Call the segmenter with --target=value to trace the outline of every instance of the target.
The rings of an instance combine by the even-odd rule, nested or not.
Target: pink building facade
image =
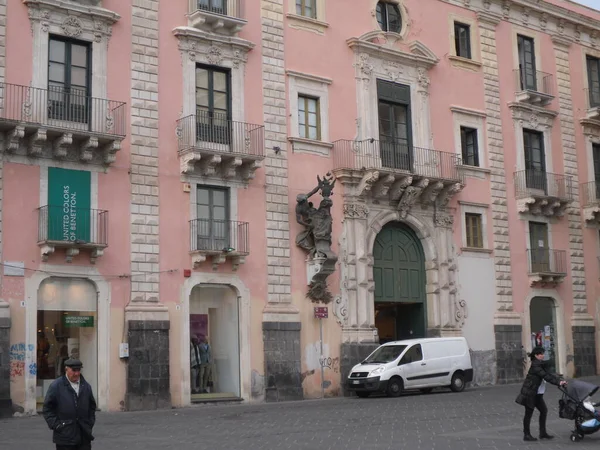
[[[476,384],[509,383],[523,377],[524,351],[543,344],[557,371],[575,377],[598,372],[597,309],[600,281],[600,13],[564,0],[362,0],[351,7],[335,0],[135,0],[0,0],[0,193],[0,410],[32,414],[39,408],[50,382],[62,373],[65,358],[79,357],[102,410],[140,410],[217,400],[272,401],[345,395],[344,383],[352,367],[383,341],[426,336],[465,336],[470,344]],[[317,320],[309,295],[319,297],[323,279],[330,295],[327,318]],[[320,192],[305,200],[317,185],[317,176],[335,179],[331,205]]]

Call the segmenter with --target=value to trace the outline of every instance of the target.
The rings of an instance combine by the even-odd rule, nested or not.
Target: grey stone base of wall
[[[169,360],[169,335],[170,321],[128,321],[129,360],[127,370],[127,391],[125,399],[125,408],[129,411],[151,410],[171,407]]]
[[[496,383],[503,384],[518,383],[522,381],[524,377],[524,365],[526,356],[522,344],[522,327],[519,325],[495,325],[494,329],[495,333],[496,355],[496,370],[497,374]]]
[[[344,343],[341,345],[340,358],[340,371],[342,391],[344,396],[350,396],[352,393],[346,390],[345,382],[353,366],[361,362],[373,351],[380,345],[377,343]]]
[[[472,385],[479,386],[495,384],[497,375],[496,354],[496,350],[488,350],[484,351],[471,351],[471,358],[474,374]]]
[[[303,393],[301,367],[301,355],[300,338],[301,322],[263,322],[263,335],[265,362],[265,402],[300,400],[304,398]]]
[[[4,318],[0,318],[0,418],[11,417],[13,413],[12,404],[10,396],[10,335],[9,337],[11,322],[10,318],[2,317]]]
[[[579,377],[592,376],[596,375],[596,360],[595,327],[591,326],[572,326],[573,340],[573,354],[575,370],[575,377]]]

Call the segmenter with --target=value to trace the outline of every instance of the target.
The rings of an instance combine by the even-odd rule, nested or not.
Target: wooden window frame
[[[455,48],[456,56],[461,57],[467,59],[472,59],[471,31],[471,26],[467,24],[458,21],[454,21]],[[465,43],[466,47],[463,54],[460,38],[460,31],[463,30],[466,32],[466,41]]]
[[[600,63],[600,58],[595,57],[591,55],[586,55],[586,69],[588,77],[587,83],[588,85],[588,99],[590,108],[600,107]],[[596,89],[593,88],[592,71],[592,65],[596,66],[595,68],[598,74],[599,81],[596,81],[599,85]]]
[[[465,228],[466,246],[470,248],[484,249],[483,232],[483,218],[481,213],[465,212]]]
[[[300,16],[306,17],[317,20],[317,0],[296,0],[296,14]],[[307,4],[312,11],[312,14],[306,14]],[[300,8],[300,10],[297,9]]]
[[[475,167],[480,167],[479,154],[478,132],[479,131],[475,128],[464,126],[460,126],[461,140],[461,148],[462,164],[465,165]],[[467,139],[469,136],[473,136],[473,142],[472,165],[469,161],[468,146]]]
[[[299,137],[305,139],[320,141],[321,139],[321,111],[320,98],[318,97],[302,94],[298,94],[298,127]],[[316,102],[316,106],[317,124],[316,126],[317,136],[315,139],[309,137],[310,133],[311,126],[309,124],[309,120],[308,101],[312,101],[311,100]],[[303,106],[304,112],[304,126],[300,122],[301,106]]]

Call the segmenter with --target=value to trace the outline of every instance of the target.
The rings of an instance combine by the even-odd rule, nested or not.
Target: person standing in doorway
[[[208,393],[207,389],[209,381],[212,375],[211,364],[212,359],[210,346],[206,337],[203,337],[203,342],[199,345],[200,353],[200,388],[202,393]]]
[[[555,437],[547,433],[546,426],[546,421],[548,409],[543,398],[546,386],[546,382],[559,386],[563,386],[568,383],[555,374],[548,372],[545,362],[543,361],[545,350],[543,347],[535,347],[530,354],[531,366],[524,381],[519,395],[516,400],[517,403],[525,407],[525,414],[523,420],[523,425],[524,441],[538,441],[531,434],[530,425],[534,410],[537,408],[540,414],[539,419],[539,435],[540,439],[552,439]]]
[[[81,374],[82,365],[81,361],[74,359],[68,359],[65,363],[65,375],[58,378],[50,385],[43,404],[43,415],[49,427],[53,432],[53,441],[56,446],[56,450],[91,450],[91,443],[94,439],[92,432],[95,422],[96,402],[94,398],[91,386],[85,380]]]
[[[193,336],[191,339],[190,350],[190,357],[191,379],[191,386],[192,394],[200,393],[200,385],[199,381],[200,375],[200,356],[199,341],[197,336]]]

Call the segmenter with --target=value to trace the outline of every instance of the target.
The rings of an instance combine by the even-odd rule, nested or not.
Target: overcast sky
[[[572,0],[574,1],[581,4],[600,10],[600,0]]]

